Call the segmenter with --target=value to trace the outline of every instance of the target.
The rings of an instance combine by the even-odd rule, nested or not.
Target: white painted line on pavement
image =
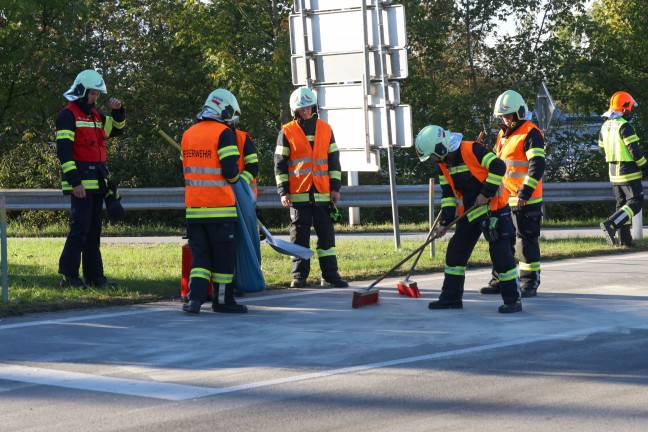
[[[96,376],[89,374],[70,372],[0,363],[0,379],[81,390],[102,392],[177,401],[213,396],[266,387],[366,371],[373,369],[390,367],[466,354],[471,354],[490,350],[553,340],[579,339],[596,333],[618,331],[613,327],[595,327],[556,334],[518,339],[430,354],[422,355],[312,373],[221,388],[204,387],[158,382]]]
[[[0,325],[0,331],[10,329],[44,325],[65,323],[100,319],[105,318],[112,318],[116,317],[134,315],[150,313],[165,310],[170,310],[167,308],[142,308],[140,309],[122,312],[106,313],[101,314],[80,316],[74,317],[49,320],[33,321],[21,323]]]

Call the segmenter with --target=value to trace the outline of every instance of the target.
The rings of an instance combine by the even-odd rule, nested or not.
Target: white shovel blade
[[[264,225],[260,225],[261,229],[266,237],[266,243],[272,247],[276,251],[281,254],[298,257],[298,258],[306,260],[311,258],[314,252],[307,248],[279,239],[274,238],[270,233]]]

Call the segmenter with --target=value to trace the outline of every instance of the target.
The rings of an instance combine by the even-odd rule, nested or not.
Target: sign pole
[[[389,96],[389,84],[387,80],[387,69],[385,47],[385,41],[382,2],[377,2],[376,10],[379,27],[379,52],[381,64],[381,78],[384,95],[383,93],[384,108],[383,117],[385,124],[382,129],[383,135],[386,130],[387,138],[387,146],[390,187],[394,233],[394,242],[396,250],[400,250],[400,238],[399,221],[397,199],[395,168],[391,126],[390,105],[388,102]]]

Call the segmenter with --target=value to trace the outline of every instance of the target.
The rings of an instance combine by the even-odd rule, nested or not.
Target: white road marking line
[[[10,329],[44,325],[66,323],[91,320],[95,320],[105,318],[111,318],[123,316],[135,315],[156,312],[163,310],[169,310],[169,308],[140,308],[140,309],[122,312],[107,313],[66,318],[57,319],[51,320],[33,321],[21,323],[0,325],[0,331]]]
[[[97,376],[89,374],[70,372],[0,363],[0,379],[81,390],[103,392],[166,400],[179,401],[225,394],[266,387],[366,371],[373,369],[390,367],[466,354],[476,353],[490,350],[553,340],[580,339],[596,333],[618,331],[616,327],[596,327],[592,328],[576,330],[563,333],[504,341],[484,345],[398,359],[293,376],[284,378],[262,381],[220,388],[205,387],[158,382]]]

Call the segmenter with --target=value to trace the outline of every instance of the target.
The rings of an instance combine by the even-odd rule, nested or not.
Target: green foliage
[[[287,0],[119,0],[110,2],[54,0],[5,0],[0,7],[0,188],[58,188],[59,167],[54,148],[54,116],[67,103],[62,96],[80,70],[94,67],[104,75],[110,95],[122,99],[127,110],[127,133],[108,142],[108,160],[114,176],[122,187],[174,187],[183,185],[178,152],[155,132],[162,128],[179,142],[185,129],[192,124],[207,95],[216,87],[226,87],[236,95],[242,108],[241,128],[252,133],[259,152],[260,166],[259,185],[274,185],[273,154],[279,127],[290,118],[288,99],[292,86],[288,18],[294,2]],[[492,145],[495,128],[490,117],[495,97],[509,87],[520,91],[533,110],[537,88],[544,79],[563,112],[586,115],[605,112],[610,95],[619,90],[629,91],[640,103],[634,125],[643,142],[648,134],[647,74],[648,26],[641,0],[596,0],[591,10],[585,10],[585,0],[513,0],[504,4],[494,0],[459,1],[402,0],[406,13],[409,77],[401,82],[401,101],[412,106],[414,135],[427,124],[438,124],[473,140],[482,130],[490,133],[484,143]],[[551,181],[592,181],[605,179],[605,165],[595,153],[583,150],[597,139],[571,127],[559,135],[552,133],[547,138],[550,161],[546,178]],[[420,184],[438,176],[433,163],[420,163],[410,148],[394,151],[398,184]],[[361,173],[360,184],[388,184],[387,155],[383,152],[380,173]],[[496,25],[506,19],[516,24],[516,34],[503,34]],[[416,218],[420,211],[403,210],[404,218]],[[372,217],[390,218],[389,210],[372,213]],[[106,98],[102,95],[97,107],[107,112]]]

